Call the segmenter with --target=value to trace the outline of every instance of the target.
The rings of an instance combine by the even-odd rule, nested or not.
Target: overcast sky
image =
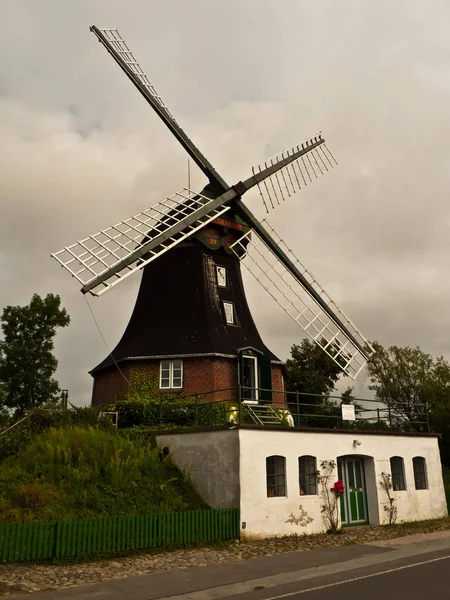
[[[91,380],[88,372],[108,354],[77,282],[50,257],[51,252],[142,210],[187,184],[187,155],[89,31],[89,25],[118,28],[179,123],[229,183],[248,177],[255,164],[321,131],[340,165],[269,215],[272,224],[366,336],[384,344],[413,345],[450,360],[449,200],[450,170],[450,5],[447,1],[382,0],[285,0],[278,2],[263,0],[75,0],[1,0],[0,84],[0,306],[28,303],[33,293],[58,293],[72,318],[71,326],[57,335],[58,379],[76,405],[90,402]],[[101,297],[88,299],[108,345],[113,349],[125,327],[133,307],[141,275],[136,275]],[[262,303],[259,291],[244,273],[250,306],[265,343],[284,360],[291,345],[301,339],[300,332],[270,300]],[[256,214],[264,215],[257,191],[245,198]],[[205,178],[193,168],[192,186],[200,190]],[[364,390],[364,376],[360,377],[355,391]]]

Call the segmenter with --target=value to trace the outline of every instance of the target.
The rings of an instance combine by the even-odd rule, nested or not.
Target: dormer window
[[[226,323],[234,326],[235,322],[234,306],[232,303],[228,302],[224,302],[223,305]]]
[[[223,287],[226,288],[228,284],[227,281],[227,271],[225,267],[220,266],[216,266],[216,270],[217,284],[219,287]]]

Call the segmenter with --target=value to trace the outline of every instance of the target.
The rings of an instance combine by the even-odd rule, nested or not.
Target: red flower
[[[345,492],[345,488],[343,483],[342,480],[338,480],[331,489],[336,495],[343,495]]]

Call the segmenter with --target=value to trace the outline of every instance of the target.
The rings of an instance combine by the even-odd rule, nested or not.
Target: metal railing
[[[155,417],[154,425],[161,428],[188,427],[199,427],[223,425],[232,422],[236,424],[255,424],[246,406],[272,406],[280,414],[280,425],[299,427],[337,429],[368,429],[396,432],[430,432],[428,405],[416,403],[412,406],[406,403],[387,404],[379,400],[367,398],[343,398],[338,395],[323,395],[262,388],[253,388],[242,386],[204,391],[173,402],[173,398],[167,402],[160,400],[158,413]],[[342,416],[341,404],[350,404],[354,406],[355,420],[345,420]],[[259,400],[270,395],[272,400]]]

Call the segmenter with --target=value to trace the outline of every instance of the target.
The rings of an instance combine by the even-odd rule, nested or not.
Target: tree
[[[58,383],[53,377],[58,364],[53,354],[54,345],[53,340],[58,327],[69,326],[70,318],[65,309],[60,308],[61,301],[59,295],[49,294],[43,299],[35,293],[28,306],[7,306],[0,317],[3,339],[0,343],[0,381],[4,405],[12,411],[14,417],[20,417],[30,409],[56,400],[59,389]]]
[[[354,389],[352,386],[348,386],[345,391],[341,393],[341,400],[340,404],[354,404],[359,407],[361,405],[355,404],[356,397],[353,394]]]
[[[376,398],[387,405],[397,425],[403,429],[419,431],[423,431],[426,427],[427,417],[432,425],[442,427],[450,415],[450,364],[441,357],[435,358],[417,348],[392,346],[386,349],[378,343],[374,342],[375,353],[367,367],[371,383],[368,388],[375,391]]]
[[[328,356],[320,346],[305,338],[300,345],[294,344],[291,348],[291,358],[286,361],[286,391],[291,392],[299,392],[294,399],[293,394],[288,394],[288,402],[296,404],[291,406],[295,416],[296,424],[302,426],[335,427],[340,420],[340,411],[335,403],[329,397],[334,390],[342,371],[332,358]],[[302,409],[297,410],[297,400],[299,405],[307,405]]]
[[[286,369],[287,373],[286,384],[287,391],[296,392],[303,394],[329,395],[333,390],[342,372],[341,368],[316,343],[312,342],[308,339],[303,339],[300,345],[294,344],[291,348],[291,358],[286,361]]]
[[[11,415],[6,406],[6,394],[3,383],[0,380],[0,432],[6,429],[10,424],[10,419]]]

